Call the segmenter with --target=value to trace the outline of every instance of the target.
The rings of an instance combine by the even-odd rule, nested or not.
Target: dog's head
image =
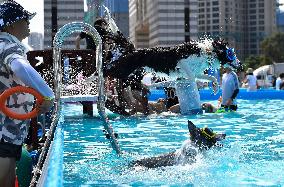
[[[222,40],[214,40],[212,43],[213,48],[213,52],[215,53],[217,58],[220,62],[222,66],[226,67],[230,67],[231,69],[240,70],[243,68],[241,63],[237,58],[235,53],[234,48],[229,48],[227,43]]]
[[[226,134],[220,134],[214,133],[211,129],[207,127],[203,128],[199,128],[194,125],[191,121],[188,121],[188,127],[190,134],[190,140],[196,144],[200,149],[209,149],[213,146],[215,146],[217,142],[222,140],[225,139]]]

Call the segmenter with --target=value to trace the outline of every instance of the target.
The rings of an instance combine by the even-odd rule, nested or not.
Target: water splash
[[[107,15],[105,15],[108,22],[108,25],[110,29],[112,32],[112,33],[116,33],[120,30],[119,29],[116,24],[112,17],[111,16],[109,9],[105,6],[103,5],[104,10],[105,8],[105,14]]]

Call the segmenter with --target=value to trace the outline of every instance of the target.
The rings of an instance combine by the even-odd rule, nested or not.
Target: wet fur
[[[177,65],[180,60],[185,59],[192,55],[196,55],[199,56],[207,52],[214,58],[218,58],[218,59],[222,65],[228,62],[226,55],[227,43],[217,40],[216,41],[212,41],[212,43],[210,51],[205,51],[200,47],[196,41],[193,41],[171,47],[159,47],[140,49],[134,51],[121,56],[115,61],[108,63],[105,68],[105,73],[110,76],[118,78],[125,78],[137,69],[143,67],[148,67],[153,69],[154,71],[168,74],[176,70]]]
[[[130,165],[133,167],[138,166],[142,166],[148,168],[155,168],[160,167],[171,166],[179,164],[180,162],[181,161],[185,159],[186,163],[189,162],[194,162],[195,158],[197,154],[197,150],[196,152],[189,151],[188,147],[191,148],[195,148],[200,150],[198,151],[204,151],[209,149],[215,145],[217,141],[217,137],[215,140],[215,138],[210,141],[201,141],[202,137],[201,132],[200,134],[200,129],[195,126],[191,121],[188,121],[188,125],[189,129],[193,129],[194,130],[189,130],[190,132],[190,142],[189,140],[185,141],[185,142],[180,150],[155,157],[144,158],[140,160],[133,161]],[[179,158],[183,158],[180,161]],[[225,134],[224,137],[225,139]]]

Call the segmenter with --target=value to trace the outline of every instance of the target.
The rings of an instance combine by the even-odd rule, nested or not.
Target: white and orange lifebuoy
[[[38,112],[37,106],[38,106],[43,102],[44,98],[40,93],[33,89],[28,87],[22,86],[18,86],[5,90],[0,96],[0,110],[7,116],[14,119],[23,120],[29,119],[33,118],[37,116]],[[21,93],[19,92],[23,92],[31,94],[36,98],[36,106],[31,112],[23,114],[16,113],[9,109],[6,105],[6,101],[11,95],[17,93]]]

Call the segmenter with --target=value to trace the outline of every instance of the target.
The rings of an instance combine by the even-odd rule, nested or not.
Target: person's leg
[[[0,157],[0,186],[7,187],[14,187],[15,185],[15,175],[16,162],[15,158],[11,158],[5,157],[7,158]]]

